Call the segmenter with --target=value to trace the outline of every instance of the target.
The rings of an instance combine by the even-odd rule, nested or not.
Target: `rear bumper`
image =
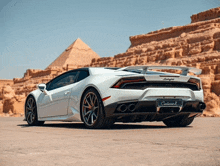
[[[146,118],[146,121],[152,121],[156,120],[160,121],[171,116],[186,115],[190,116],[194,116],[202,114],[202,113],[205,108],[205,103],[201,101],[182,101],[182,102],[181,106],[159,106],[158,101],[159,100],[151,101],[147,101],[129,100],[131,101],[116,102],[108,105],[104,107],[105,109],[105,113],[106,117],[113,117],[118,118],[116,117],[133,116],[153,116],[150,118]]]

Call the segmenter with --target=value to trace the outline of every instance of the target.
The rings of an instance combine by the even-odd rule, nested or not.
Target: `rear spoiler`
[[[192,67],[178,66],[129,66],[127,67],[126,67],[118,69],[118,71],[129,70],[135,70],[142,69],[142,73],[141,71],[142,74],[146,74],[147,70],[152,69],[169,69],[178,70],[182,70],[182,73],[179,75],[183,75],[185,76],[190,72],[194,73],[194,74],[198,75],[202,73],[202,70],[197,68]]]

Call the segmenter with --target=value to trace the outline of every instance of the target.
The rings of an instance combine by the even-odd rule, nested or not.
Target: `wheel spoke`
[[[91,106],[86,97],[85,96],[85,100],[89,107],[91,107]]]
[[[30,100],[29,99],[30,102],[29,104],[31,109],[33,106],[33,99],[31,97]]]
[[[37,107],[33,106],[32,109],[32,111]]]
[[[33,116],[31,112],[30,115],[30,122],[32,123],[33,118],[31,117]]]
[[[30,102],[28,100],[27,105],[29,108],[30,109],[31,109]]]
[[[34,107],[35,106],[34,101],[32,98],[32,107]]]
[[[93,97],[91,97],[91,94],[90,95],[90,100],[91,106],[94,106],[94,102],[93,102],[94,95],[92,95]]]
[[[34,102],[32,98],[29,98],[28,103],[27,101],[27,105],[31,111],[32,108],[34,103],[32,102]]]
[[[87,118],[87,123],[89,123],[89,119],[91,118],[91,114],[90,112]]]
[[[82,107],[89,108],[89,106],[83,105],[84,106]]]
[[[93,114],[95,113],[92,113],[91,118],[91,123],[93,124],[94,123]]]
[[[97,117],[97,116],[94,112],[93,114],[96,119]]]
[[[34,113],[32,113],[32,123],[34,121],[35,117]]]
[[[33,110],[27,106],[26,107],[27,110]]]
[[[87,101],[90,101],[89,104],[92,108],[93,105],[91,99],[91,94],[89,94],[88,97]]]
[[[27,115],[27,120],[30,121],[30,111]]]
[[[85,117],[93,112],[91,110],[89,111],[84,114],[84,118]]]
[[[95,95],[94,104],[95,106],[97,99],[97,98]]]
[[[29,122],[32,123],[32,114],[33,113],[29,112],[30,116],[29,117]]]

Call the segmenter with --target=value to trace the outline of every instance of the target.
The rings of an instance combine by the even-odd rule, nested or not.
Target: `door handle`
[[[67,95],[71,92],[69,91],[67,91],[63,94],[66,95]]]

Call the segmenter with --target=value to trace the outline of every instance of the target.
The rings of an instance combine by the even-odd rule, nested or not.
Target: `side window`
[[[89,72],[84,70],[80,71],[78,72],[80,72],[78,78],[77,77],[77,82],[80,81],[89,76]]]
[[[74,72],[69,72],[58,77],[51,82],[48,88],[48,90],[52,90],[58,88],[71,84],[75,82],[78,71],[72,71]]]

